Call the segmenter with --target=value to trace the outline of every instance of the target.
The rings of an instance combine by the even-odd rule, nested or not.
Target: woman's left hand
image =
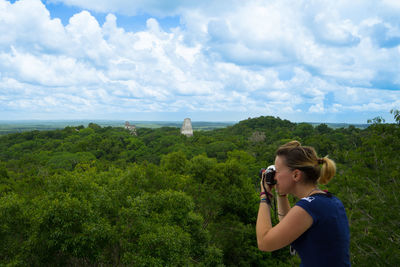
[[[266,191],[269,193],[271,193],[271,191],[274,186],[275,185],[269,185],[264,181],[266,180],[262,178],[264,178],[264,174],[263,174],[260,181],[260,190],[261,192],[265,192],[266,189]],[[263,181],[264,183],[264,188],[263,185]],[[265,188],[265,190],[263,189]]]

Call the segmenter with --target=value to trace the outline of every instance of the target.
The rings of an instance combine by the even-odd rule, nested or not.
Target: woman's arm
[[[312,225],[313,221],[312,217],[302,208],[298,206],[290,207],[287,197],[283,197],[287,200],[282,200],[282,212],[287,210],[287,214],[283,216],[279,223],[276,226],[272,227],[270,210],[270,206],[264,201],[260,202],[256,226],[256,231],[258,248],[263,251],[273,251],[288,245],[298,238],[302,234]],[[266,198],[273,188],[269,185],[263,184],[264,180],[262,178],[260,182],[261,195],[261,199]],[[264,191],[265,188],[267,192]]]
[[[298,206],[293,207],[276,226],[272,227],[270,215],[270,207],[265,202],[260,203],[256,227],[258,248],[263,251],[273,251],[279,249],[288,245],[298,238],[302,234],[312,225],[313,221],[312,217],[302,208]]]
[[[260,244],[262,244],[263,238],[264,235],[269,232],[272,227],[271,220],[270,210],[270,206],[265,202],[260,202],[257,220],[256,225],[257,240],[258,246],[260,249]]]
[[[279,220],[280,222],[287,213],[288,215],[289,210],[291,209],[289,201],[286,195],[284,196],[282,196],[277,193],[276,195],[277,199],[278,207],[278,214]]]

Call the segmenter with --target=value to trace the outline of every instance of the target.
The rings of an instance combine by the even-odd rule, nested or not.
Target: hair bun
[[[294,141],[289,142],[286,144],[285,145],[285,146],[290,147],[300,147],[301,145],[302,144],[298,141],[296,140],[292,140]]]

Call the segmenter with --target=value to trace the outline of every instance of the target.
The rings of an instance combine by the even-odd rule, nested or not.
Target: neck
[[[301,199],[302,198],[307,197],[311,194],[318,190],[316,184],[305,184],[307,185],[298,184],[297,188],[295,190],[294,194],[297,198]]]

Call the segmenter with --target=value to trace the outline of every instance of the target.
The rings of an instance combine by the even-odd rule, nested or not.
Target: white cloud
[[[52,19],[49,12],[40,0],[22,0],[12,3],[0,0],[0,103],[3,107],[27,113],[31,111],[64,114],[70,112],[78,114],[84,111],[87,116],[108,113],[144,112],[221,111],[243,113],[243,119],[249,114],[289,115],[293,113],[313,114],[343,113],[349,110],[360,112],[369,110],[384,111],[399,103],[400,35],[400,20],[393,16],[396,5],[393,1],[365,3],[361,1],[293,1],[203,1],[99,1],[57,0],[51,1],[88,9],[72,16],[65,27],[59,19]],[[118,27],[118,14],[151,14],[144,30],[133,32]],[[182,24],[166,32],[160,23],[162,17],[178,15]],[[91,11],[108,13],[102,26]]]
[[[332,45],[343,46],[353,46],[358,44],[360,40],[357,33],[357,27],[355,27],[349,19],[336,22],[332,22],[331,18],[327,18],[326,14],[318,14],[315,18],[314,23],[316,26],[316,33],[320,40],[327,43]]]
[[[83,85],[88,84],[98,83],[99,79],[98,72],[92,67],[88,66],[83,63],[78,61],[74,58],[67,57],[63,55],[58,56],[50,55],[35,55],[18,51],[12,46],[10,54],[4,53],[0,53],[0,68],[5,70],[4,75],[26,83],[39,84],[46,87],[51,86],[57,87],[64,86],[69,86],[73,84]]]
[[[319,103],[318,104],[312,105],[309,109],[308,111],[312,113],[323,113],[325,111],[324,108],[323,104]]]
[[[396,0],[383,0],[383,3],[389,6],[389,8],[393,8],[400,9],[400,2]]]
[[[43,4],[37,0],[28,0],[18,1],[13,4],[7,1],[3,0],[0,3],[0,31],[1,35],[0,42],[0,50],[9,49],[10,44],[18,45],[18,47],[28,50],[42,52],[46,50],[57,51],[59,44],[65,41],[65,32],[60,20],[56,19],[50,20],[50,14]]]

